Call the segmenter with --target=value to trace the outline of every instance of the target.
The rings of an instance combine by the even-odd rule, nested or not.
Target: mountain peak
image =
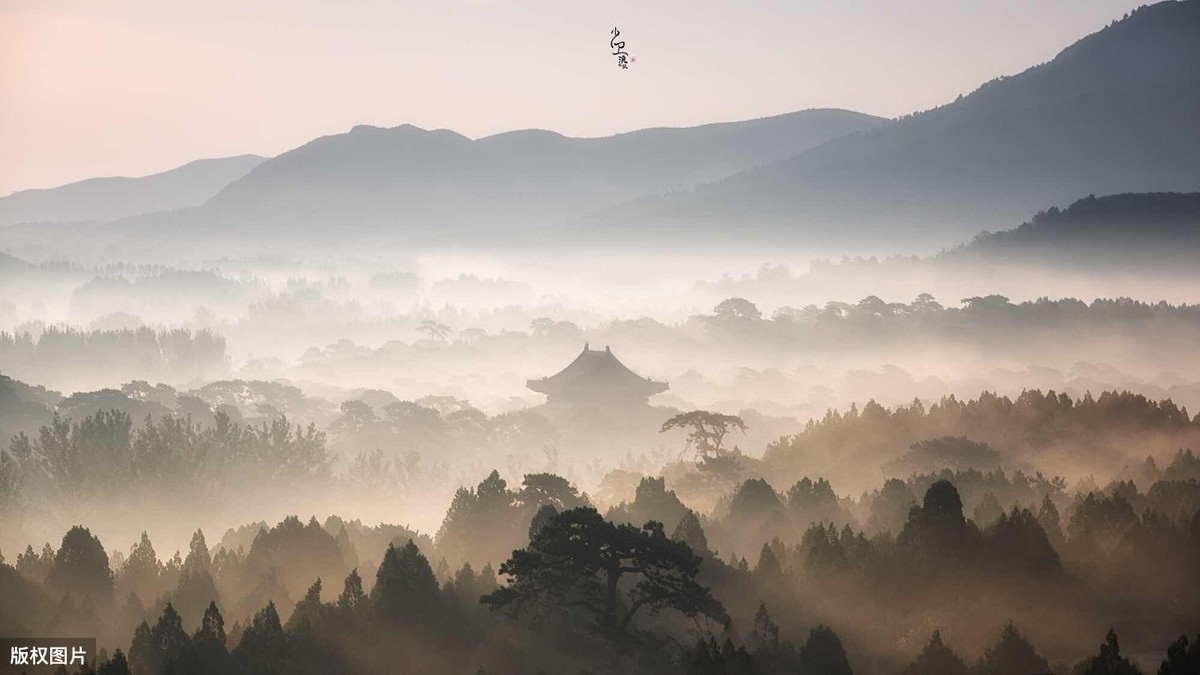
[[[1047,203],[1068,203],[1086,194],[1194,190],[1200,183],[1200,129],[1194,122],[1200,99],[1200,0],[1149,5],[1062,50],[1053,60],[1011,76],[997,78],[956,101],[925,112],[908,115],[862,135],[842,137],[774,165],[739,174],[693,192],[634,202],[609,214],[640,222],[675,223],[752,219],[765,228],[807,235],[832,234],[835,224],[854,224],[877,233],[910,228],[923,234],[931,244],[1012,222]]]

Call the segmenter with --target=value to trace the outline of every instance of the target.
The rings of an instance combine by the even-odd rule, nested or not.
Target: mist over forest
[[[1049,62],[989,82],[943,106],[891,120],[843,109],[803,110],[754,120],[576,138],[533,128],[473,139],[452,130],[360,125],[276,155],[201,159],[153,176],[95,179],[0,197],[0,638],[95,637],[99,651],[73,675],[341,673],[674,673],[693,675],[1200,675],[1200,181],[1200,0],[1150,4],[1071,44]]]

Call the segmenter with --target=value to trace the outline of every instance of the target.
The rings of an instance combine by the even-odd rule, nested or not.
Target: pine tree
[[[215,602],[211,602],[205,612],[199,628],[194,639],[198,642],[217,644],[224,646],[226,642],[226,635],[223,618]]]
[[[198,529],[194,534],[189,545],[189,552],[183,564],[183,572],[195,574],[200,572],[211,573],[212,560],[202,530]]]
[[[1140,670],[1127,658],[1121,655],[1117,634],[1113,629],[1107,633],[1105,643],[1100,646],[1099,654],[1078,664],[1074,671],[1075,675],[1141,675]]]
[[[61,546],[54,557],[54,562],[47,580],[49,587],[58,593],[68,593],[80,597],[87,596],[106,601],[111,598],[113,586],[112,572],[109,567],[108,557],[99,539],[91,534],[90,530],[81,526],[74,526],[64,535]]]
[[[121,583],[123,588],[137,594],[138,598],[146,598],[152,600],[160,595],[159,580],[162,570],[162,565],[159,560],[147,532],[143,531],[138,543],[133,546],[120,571]]]
[[[1013,673],[1046,673],[1050,671],[1048,661],[1037,653],[1032,645],[1014,626],[1010,620],[1005,626],[997,643],[993,646],[986,649],[975,670],[978,675],[1009,675]]]
[[[782,569],[778,559],[771,547],[769,543],[764,543],[760,551],[760,555],[754,573],[756,580],[763,584],[777,584],[782,576]]]
[[[537,511],[531,519],[528,534],[529,541],[533,539],[541,528],[559,513],[558,509],[552,504],[544,504],[539,507]]]
[[[189,638],[183,627],[182,619],[175,609],[172,603],[168,603],[162,615],[150,631],[151,643],[160,663],[166,663],[175,660],[178,656],[190,643]]]
[[[697,556],[706,557],[711,555],[707,539],[698,517],[695,512],[689,509],[681,518],[672,535],[673,540],[682,542],[688,545]]]
[[[370,594],[372,609],[376,618],[381,621],[413,624],[417,622],[428,623],[439,608],[440,590],[437,581],[427,560],[420,552],[411,538],[402,548],[398,549],[390,544],[377,573],[376,582]]]
[[[1200,672],[1200,635],[1190,646],[1187,636],[1182,636],[1168,648],[1167,656],[1163,661],[1158,671],[1158,675],[1193,675]]]
[[[692,652],[688,661],[686,675],[727,675],[721,656],[720,649],[711,638],[707,641],[702,639],[698,641]]]
[[[155,675],[165,672],[168,667],[174,668],[192,644],[190,639],[183,628],[182,621],[172,604],[168,602],[163,612],[152,628],[144,620],[135,630],[129,654],[130,668],[140,675]]]
[[[764,602],[759,607],[753,619],[753,627],[749,636],[751,643],[757,645],[759,649],[768,649],[778,647],[779,643],[779,627],[771,618]]]
[[[261,675],[274,675],[289,672],[287,654],[288,642],[284,632],[274,602],[269,602],[267,606],[258,612],[246,628],[232,656],[236,666],[245,672]]]
[[[820,624],[811,629],[809,637],[800,650],[799,654],[800,674],[805,675],[854,675],[840,640],[834,631],[827,626]]]
[[[1039,523],[1045,531],[1052,544],[1056,546],[1061,546],[1063,542],[1063,534],[1060,513],[1048,494],[1043,499],[1038,512],[1037,517]]]
[[[159,665],[153,647],[148,623],[143,620],[135,629],[129,652],[129,660],[132,670],[142,675],[152,675],[156,673]]]
[[[205,611],[199,628],[193,637],[193,648],[191,654],[190,672],[205,673],[218,673],[229,672],[233,666],[226,645],[227,639],[223,618],[215,602],[211,602]]]
[[[310,586],[305,595],[297,604],[288,622],[289,630],[303,622],[313,623],[319,619],[323,612],[324,606],[320,598],[322,587],[321,578],[318,579]]]
[[[943,643],[939,630],[935,630],[921,654],[903,671],[901,675],[968,675],[968,669],[964,661],[951,649]]]
[[[119,648],[114,651],[112,656],[102,662],[97,669],[97,675],[132,675],[130,665],[124,653]]]

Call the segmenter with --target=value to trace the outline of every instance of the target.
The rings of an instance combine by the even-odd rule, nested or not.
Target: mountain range
[[[615,209],[604,217],[657,226],[737,220],[770,231],[817,235],[851,228],[883,236],[933,229],[963,234],[1013,222],[1047,204],[1066,203],[1088,194],[1197,190],[1200,180],[1200,0],[1149,5],[1066,48],[1051,61],[1011,77],[999,78],[947,105],[897,120],[868,133],[840,138],[786,160],[742,173],[688,193],[648,198]]]
[[[942,242],[960,240],[980,230],[1006,226],[1049,204],[1069,203],[1089,193],[1195,191],[1200,182],[1200,0],[1147,5],[1063,50],[1053,60],[1010,77],[1001,77],[942,107],[892,120],[841,110],[810,110],[761,119],[680,129],[649,129],[602,138],[572,138],[544,130],[515,131],[473,140],[452,131],[358,126],[346,133],[319,138],[268,160],[250,157],[209,160],[143,179],[97,179],[45,191],[26,191],[0,200],[0,224],[34,220],[112,221],[99,231],[123,237],[334,235],[353,232],[403,240],[466,240],[486,232],[503,235],[601,233],[753,235],[763,239],[863,238],[906,239],[929,235]],[[6,230],[3,238],[24,243],[39,232]]]
[[[243,176],[265,159],[255,155],[242,155],[233,157],[196,160],[171,170],[143,177],[105,177],[88,179],[55,188],[22,190],[0,199],[0,227],[22,223],[91,221],[100,222],[151,212],[197,206],[205,202],[227,185]]]
[[[578,219],[582,214],[643,195],[688,188],[796,154],[831,139],[877,127],[885,120],[844,110],[809,110],[762,119],[685,128],[649,129],[600,138],[573,138],[542,130],[515,131],[473,140],[448,130],[427,131],[408,125],[387,129],[359,125],[348,133],[320,138],[266,162],[214,196],[195,215],[221,223],[250,223],[258,227],[319,228],[353,225],[417,230],[432,227],[442,230],[506,225],[547,224]]]

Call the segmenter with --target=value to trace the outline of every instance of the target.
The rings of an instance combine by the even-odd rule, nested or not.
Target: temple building
[[[564,369],[552,376],[527,381],[527,388],[548,396],[545,408],[549,411],[579,411],[586,410],[639,411],[649,407],[648,397],[668,390],[668,384],[639,376],[619,361],[607,345],[603,351],[593,350],[585,343],[583,351]]]

